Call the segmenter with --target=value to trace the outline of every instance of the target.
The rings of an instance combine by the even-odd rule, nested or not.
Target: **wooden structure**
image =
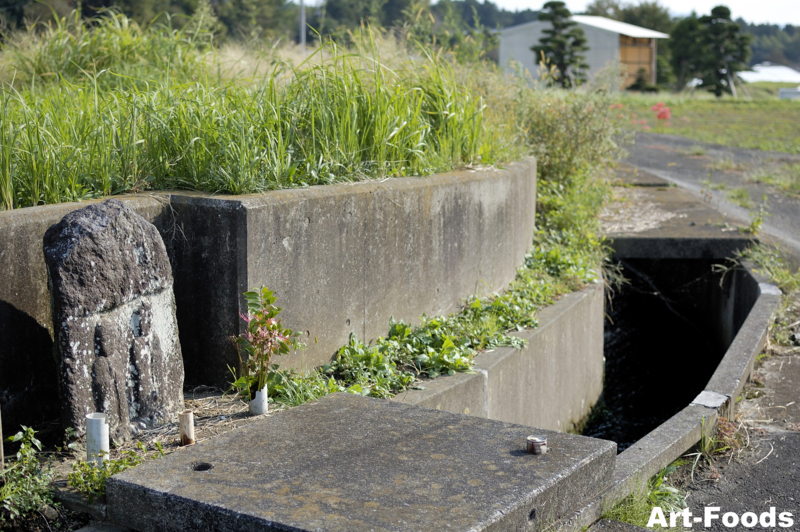
[[[625,88],[634,83],[641,69],[644,69],[647,81],[654,85],[656,81],[656,67],[657,39],[665,39],[670,36],[663,33],[602,17],[594,16],[574,15],[572,18],[584,32],[589,50],[584,54],[588,63],[590,76],[595,74],[610,63],[617,61],[624,65],[626,73]],[[520,64],[531,73],[535,80],[538,76],[539,70],[538,59],[531,50],[532,46],[538,44],[543,35],[543,31],[551,26],[549,22],[541,21],[534,21],[503,29],[500,34],[499,63],[503,68],[513,68],[510,64],[512,60]]]

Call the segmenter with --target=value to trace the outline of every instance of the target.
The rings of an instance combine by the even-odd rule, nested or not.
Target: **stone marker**
[[[65,427],[73,427],[81,434],[85,429],[85,414],[93,412],[107,413],[112,438],[123,439],[139,429],[156,426],[167,421],[183,408],[183,364],[178,336],[171,269],[163,241],[153,225],[116,199],[74,210],[48,229],[44,237],[44,252],[51,295],[55,339],[54,350],[59,369],[59,387],[62,405],[62,421]]]
[[[545,456],[526,453],[526,437],[533,431],[528,427],[342,393],[271,415],[249,425],[141,465],[109,478],[107,485],[108,520],[139,531],[213,530],[219,532],[248,530],[353,532],[406,531],[532,531],[541,529],[572,514],[613,483],[616,452],[615,443],[580,436],[536,429],[535,433],[547,436],[549,450]]]

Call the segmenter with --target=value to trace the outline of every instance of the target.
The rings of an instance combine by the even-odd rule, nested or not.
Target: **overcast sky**
[[[730,8],[734,19],[741,17],[749,22],[778,24],[782,26],[786,24],[800,25],[800,0],[672,0],[660,0],[661,4],[666,6],[674,16],[681,15],[688,15],[692,10],[696,10],[700,15],[709,13],[712,7],[722,4]],[[537,11],[548,0],[493,0],[497,5],[510,10],[519,10],[529,8]],[[564,0],[570,10],[574,12],[581,12],[591,0]]]

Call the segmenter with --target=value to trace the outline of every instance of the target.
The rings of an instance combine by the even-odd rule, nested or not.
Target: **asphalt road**
[[[795,255],[800,254],[800,197],[789,195],[772,186],[749,182],[747,176],[763,167],[785,163],[800,163],[800,156],[788,154],[746,149],[739,149],[703,143],[672,135],[637,132],[633,143],[624,147],[628,152],[627,163],[670,181],[702,197],[718,210],[731,217],[747,224],[756,208],[750,209],[742,208],[729,200],[728,194],[731,189],[742,187],[747,190],[754,204],[758,205],[765,195],[767,201],[766,210],[769,214],[761,231],[780,240],[793,249]],[[703,147],[705,155],[690,155],[692,147]]]

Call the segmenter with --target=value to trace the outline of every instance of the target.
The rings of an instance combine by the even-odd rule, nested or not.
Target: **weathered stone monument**
[[[164,244],[155,226],[116,199],[75,210],[49,228],[44,237],[44,252],[52,303],[54,330],[54,349],[59,371],[59,387],[62,407],[62,423],[82,433],[85,428],[84,414],[94,412],[107,413],[111,437],[124,438],[138,430],[159,425],[167,421],[183,408],[183,387],[184,372],[177,326],[171,269]]]

